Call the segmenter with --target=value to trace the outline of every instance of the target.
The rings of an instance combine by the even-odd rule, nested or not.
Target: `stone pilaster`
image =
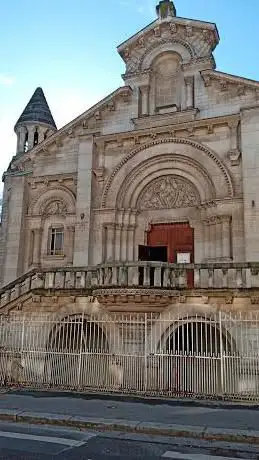
[[[41,260],[41,252],[42,238],[42,234],[43,230],[40,226],[40,228],[37,228],[33,229],[33,244],[32,263],[34,267],[36,267],[40,266]]]
[[[144,116],[149,114],[149,85],[142,85],[144,86],[140,86],[140,105],[141,115]]]
[[[186,108],[189,109],[193,108],[194,104],[194,80],[193,76],[187,76],[189,77],[185,77],[186,95]]]
[[[75,230],[75,226],[74,225],[70,225],[66,227],[65,234],[65,254],[67,258],[67,263],[68,265],[72,265],[73,263],[74,243]]]

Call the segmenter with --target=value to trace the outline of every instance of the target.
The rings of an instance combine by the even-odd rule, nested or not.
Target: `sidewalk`
[[[119,398],[91,396],[87,395],[34,391],[17,390],[0,394],[0,420],[8,420],[32,423],[40,423],[64,425],[102,430],[111,430],[128,431],[138,433],[150,433],[162,435],[184,436],[207,439],[219,439],[229,441],[259,442],[259,407],[238,406],[221,403],[221,405],[201,403],[188,404],[174,401],[172,405],[163,401],[137,401]]]

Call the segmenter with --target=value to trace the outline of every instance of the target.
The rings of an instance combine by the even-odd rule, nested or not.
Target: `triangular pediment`
[[[32,158],[42,152],[46,151],[54,145],[58,147],[62,144],[63,139],[67,137],[72,139],[76,134],[76,130],[80,129],[81,135],[94,134],[100,133],[103,119],[105,118],[105,114],[114,112],[118,103],[128,104],[130,102],[132,94],[132,89],[128,86],[122,86],[117,89],[106,97],[90,108],[77,117],[69,123],[50,136],[45,140],[27,152],[16,156],[12,159],[8,169],[12,174],[22,174],[23,169],[20,168],[21,165],[27,163]]]
[[[126,75],[145,71],[146,67],[143,63],[146,56],[155,48],[167,43],[182,45],[189,53],[182,59],[184,64],[196,59],[207,57],[211,57],[212,53],[219,41],[219,37],[216,25],[212,23],[177,17],[170,16],[163,19],[159,18],[137,33],[121,44],[117,49],[120,55],[126,64]]]
[[[247,89],[254,90],[259,97],[259,81],[249,79],[221,72],[214,70],[205,70],[201,71],[201,75],[204,81],[206,87],[209,87],[215,85],[219,90],[223,91],[227,91],[232,89],[236,89],[238,95],[240,96],[245,93]]]

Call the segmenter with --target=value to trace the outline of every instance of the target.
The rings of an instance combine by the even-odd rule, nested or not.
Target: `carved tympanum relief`
[[[200,203],[200,198],[198,193],[194,186],[190,182],[183,178],[172,175],[160,177],[150,183],[143,191],[139,199],[139,209],[165,209],[198,206]]]
[[[55,200],[57,201],[53,201],[45,208],[44,213],[45,216],[56,215],[65,215],[67,212],[67,208],[65,203],[61,201]]]

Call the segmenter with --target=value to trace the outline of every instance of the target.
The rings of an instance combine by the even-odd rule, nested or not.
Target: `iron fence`
[[[166,311],[160,314],[125,313],[121,314],[108,313],[91,316],[83,314],[66,317],[51,315],[26,316],[16,315],[0,318],[0,378],[3,385],[20,385],[45,388],[70,389],[84,391],[117,392],[156,395],[242,399],[259,399],[259,312],[231,314],[221,312],[211,315],[183,315]]]

